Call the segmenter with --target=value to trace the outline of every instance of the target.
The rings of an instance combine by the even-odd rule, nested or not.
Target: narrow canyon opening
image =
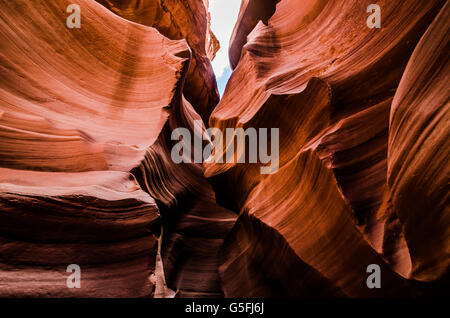
[[[229,44],[233,30],[236,24],[241,4],[241,0],[230,0],[226,1],[216,0],[210,0],[210,8],[209,8],[211,20],[211,28],[220,43],[220,48],[212,62],[212,66],[214,71],[220,96],[222,96],[226,85],[231,75],[231,70],[229,56]]]

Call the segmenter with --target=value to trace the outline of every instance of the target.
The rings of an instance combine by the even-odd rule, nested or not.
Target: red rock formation
[[[143,191],[129,171],[141,162],[148,147],[155,142],[168,117],[167,109],[181,80],[188,54],[187,42],[168,40],[154,29],[129,22],[116,16],[95,2],[81,1],[82,29],[69,29],[65,26],[67,1],[1,1],[1,6],[0,94],[1,98],[0,127],[0,203],[1,209],[0,296],[147,296],[152,294],[153,284],[149,279],[154,270],[160,223],[159,211],[153,198]],[[68,289],[66,285],[66,266],[73,263],[80,265],[83,270],[82,289]]]
[[[448,128],[450,112],[448,85],[450,77],[450,64],[448,55],[450,44],[448,33],[450,26],[450,7],[448,1],[421,39],[413,53],[396,92],[391,108],[387,181],[394,212],[398,217],[402,226],[411,257],[412,265],[411,278],[427,282],[439,280],[449,271],[450,263],[449,253],[450,239],[450,216],[447,198],[449,168],[448,163],[450,134]]]
[[[448,270],[448,218],[443,191],[447,174],[441,170],[448,156],[447,133],[443,125],[448,107],[448,93],[444,88],[448,74],[445,37],[448,27],[443,21],[439,27],[429,26],[440,10],[448,11],[441,1],[376,2],[382,9],[382,29],[369,29],[365,24],[367,3],[359,1],[306,1],[282,0],[274,7],[276,1],[266,1],[264,9],[250,1],[244,1],[233,36],[230,51],[231,64],[235,67],[222,99],[210,117],[210,124],[223,130],[227,127],[280,127],[280,170],[272,175],[260,175],[259,164],[211,164],[206,166],[205,175],[213,178],[218,192],[228,193],[221,201],[234,201],[240,216],[232,234],[225,243],[220,271],[226,296],[250,296],[305,295],[305,289],[314,291],[311,295],[337,295],[334,290],[351,297],[392,296],[419,294],[426,291],[414,279],[439,282]],[[416,149],[417,135],[400,136],[416,129],[421,134],[426,124],[436,133],[420,160],[424,163],[436,155],[440,157],[429,170],[422,166],[403,168],[398,178],[394,176],[405,163],[405,156],[413,160],[412,149]],[[420,65],[427,65],[427,74],[413,66],[405,67],[420,38],[434,30],[436,34],[431,41],[443,51],[420,59]],[[390,108],[402,75],[404,79],[396,94],[408,94],[403,107],[413,114],[409,100],[419,99],[427,108],[427,115],[418,111],[419,120],[411,120],[413,115],[405,114],[413,126],[405,126],[396,108],[399,101],[398,95]],[[369,264],[381,265],[384,288],[368,289],[366,285],[366,269]],[[399,217],[386,224],[382,216],[388,208]],[[414,195],[398,195],[394,179]],[[297,284],[286,272],[292,271],[293,264],[297,264]],[[422,84],[410,74],[421,74],[421,81],[435,80],[430,84]],[[422,93],[422,87],[433,84],[433,89]],[[393,158],[398,158],[396,169],[391,169]],[[421,239],[429,231],[435,232],[426,240]],[[417,206],[414,197],[425,197]],[[424,279],[415,272],[429,273]],[[410,213],[412,204],[420,212]],[[411,182],[419,182],[413,192]],[[421,195],[429,189],[431,197]],[[417,232],[418,221],[424,227]],[[438,180],[433,180],[438,173],[443,173]],[[268,253],[282,249],[285,253]],[[423,103],[421,93],[428,97]],[[428,42],[427,50],[434,45]]]
[[[158,203],[162,217],[162,242],[160,249],[165,279],[168,288],[176,293],[175,297],[223,297],[218,271],[219,263],[219,251],[224,239],[234,224],[236,215],[230,211],[216,204],[215,194],[211,186],[204,177],[201,164],[190,163],[174,164],[171,158],[171,150],[174,142],[170,140],[171,131],[178,127],[185,127],[194,132],[194,120],[201,120],[186,100],[181,95],[174,104],[175,108],[168,122],[161,133],[157,142],[148,149],[144,162],[132,172],[143,186]],[[167,296],[167,291],[160,291],[158,296]]]
[[[282,0],[243,0],[230,45],[230,59],[233,72],[220,103],[210,62],[220,46],[209,26],[208,0],[80,0],[82,28],[66,28],[68,0],[42,1],[0,1],[0,296],[155,297],[360,297],[429,296],[448,288],[449,262],[448,158],[449,76],[449,6],[447,1],[376,1],[382,11],[382,28],[369,29],[366,24],[368,1]],[[272,174],[261,174],[261,163],[173,163],[171,131],[182,126],[199,138],[193,121],[202,119],[205,126],[220,128],[279,128],[279,169]],[[68,289],[66,283],[68,264],[81,265],[82,289]],[[369,289],[366,284],[369,264],[379,264],[382,274],[382,289]]]
[[[178,127],[187,127],[194,133],[194,120],[202,120],[206,121],[218,101],[218,93],[209,58],[213,58],[218,47],[218,43],[210,29],[207,11],[207,2],[192,0],[184,2],[176,1],[141,1],[136,11],[136,1],[108,1],[98,1],[107,6],[112,11],[128,19],[155,27],[163,34],[172,39],[186,38],[191,50],[191,57],[183,88],[172,100],[172,111],[168,122],[159,136],[157,142],[148,149],[143,163],[133,171],[140,183],[157,201],[161,211],[163,222],[163,232],[160,252],[165,282],[168,288],[175,291],[175,297],[218,297],[223,296],[218,272],[219,260],[218,252],[225,236],[229,232],[237,216],[230,211],[217,205],[213,189],[203,176],[202,166],[198,164],[174,164],[170,156],[171,150],[174,143],[170,138],[172,130]],[[166,286],[158,286],[157,297],[169,296],[172,292],[164,290]]]
[[[209,28],[208,4],[201,1],[192,1],[188,4],[175,1],[117,2],[101,1],[110,11],[99,4],[86,1],[81,1],[82,25],[81,29],[68,29],[65,24],[67,1],[58,0],[52,3],[1,2],[2,26],[1,75],[1,107],[0,179],[2,216],[0,230],[2,241],[0,250],[1,270],[0,294],[4,296],[84,296],[131,297],[152,295],[156,284],[155,296],[170,295],[164,285],[175,290],[178,296],[223,296],[218,274],[218,252],[224,237],[234,224],[235,214],[217,205],[213,190],[203,176],[201,166],[197,164],[178,166],[171,161],[171,130],[179,126],[191,127],[193,119],[200,119],[187,97],[206,121],[218,100],[217,89],[210,62],[218,48],[218,43]],[[66,266],[73,263],[82,267],[82,289],[68,289],[66,285]],[[18,273],[16,266],[24,269]]]
[[[208,4],[207,0],[112,0],[97,0],[115,13],[129,20],[153,27],[170,39],[186,39],[191,50],[192,57],[183,92],[185,96],[206,123],[210,114],[219,100],[215,77],[212,74],[210,59],[214,58],[216,51],[220,48],[219,43],[210,29],[209,21]]]

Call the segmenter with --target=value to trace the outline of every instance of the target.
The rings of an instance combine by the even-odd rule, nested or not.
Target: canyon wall
[[[220,101],[211,62],[220,46],[210,27],[209,0],[79,0],[81,28],[66,27],[68,0],[0,1],[0,296],[67,297],[395,297],[436,295],[448,288],[450,257],[450,215],[448,206],[449,144],[449,5],[447,1],[376,1],[381,9],[381,28],[370,28],[366,25],[368,0],[244,0],[230,41],[230,62],[233,72]],[[279,128],[279,167],[270,174],[261,174],[262,163],[175,163],[171,156],[175,141],[170,137],[176,128],[186,128],[200,140],[206,128]],[[81,269],[81,288],[67,288],[68,264],[78,264]],[[366,283],[370,263],[381,268],[381,288],[369,289]],[[183,141],[194,151],[195,142]],[[224,154],[232,145],[224,143]]]
[[[109,2],[102,2],[107,8],[93,1],[78,1],[81,13],[81,28],[68,28],[66,24],[68,1],[1,1],[0,63],[2,68],[0,84],[0,135],[0,207],[0,296],[148,297],[172,295],[171,288],[179,294],[222,296],[218,273],[218,249],[237,217],[233,213],[217,205],[212,188],[204,178],[200,164],[177,166],[170,159],[170,131],[177,126],[187,127],[195,119],[207,118],[219,99],[210,60],[218,49],[217,40],[209,29],[207,3],[200,1],[191,1],[192,7],[176,1],[116,2],[121,4],[119,9]],[[69,289],[66,284],[68,264],[78,264],[82,271],[82,287]]]
[[[225,295],[230,297],[329,296],[370,297],[411,296],[437,294],[448,284],[449,256],[448,161],[449,157],[448,24],[449,6],[445,1],[376,1],[381,9],[382,28],[370,28],[366,25],[368,1],[243,1],[230,44],[230,62],[234,69],[222,99],[210,117],[209,125],[220,128],[279,127],[279,170],[271,175],[260,174],[260,164],[205,164],[205,175],[211,179],[222,202],[235,202],[230,207],[239,214],[235,227],[223,246],[220,271]],[[382,275],[382,288],[368,289],[366,268],[371,264],[380,265]]]

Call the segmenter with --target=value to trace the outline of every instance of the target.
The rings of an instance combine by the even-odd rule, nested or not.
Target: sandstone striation
[[[366,26],[366,3],[359,1],[306,1],[285,0],[260,2],[244,0],[230,47],[230,60],[234,70],[222,99],[211,115],[210,126],[221,128],[280,127],[280,169],[273,175],[260,175],[259,164],[206,164],[205,175],[212,178],[217,192],[222,193],[221,202],[234,202],[230,207],[240,214],[232,233],[225,242],[220,270],[225,295],[232,297],[320,296],[341,295],[352,297],[365,297],[423,295],[431,291],[419,282],[444,284],[448,273],[448,210],[445,193],[448,174],[446,164],[448,157],[448,92],[446,88],[448,73],[448,27],[446,15],[449,9],[444,1],[427,1],[377,2],[383,11],[382,29],[371,29]],[[369,289],[366,285],[368,264],[378,264],[383,274],[383,289]]]
[[[130,171],[142,161],[148,147],[155,143],[169,116],[168,108],[183,77],[183,70],[188,64],[189,48],[184,40],[174,41],[162,36],[157,30],[121,19],[93,1],[81,1],[82,29],[69,29],[65,26],[67,1],[0,1],[2,19],[0,61],[1,66],[0,95],[0,163],[1,249],[0,296],[78,296],[133,297],[148,296],[153,293],[153,276],[161,219],[155,199],[143,191]],[[73,263],[83,268],[83,289],[68,289],[66,285],[66,266]]]

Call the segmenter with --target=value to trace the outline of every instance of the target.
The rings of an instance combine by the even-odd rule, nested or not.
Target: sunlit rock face
[[[445,1],[377,1],[381,11],[381,28],[368,28],[366,8],[372,1],[278,0],[244,0],[230,42],[230,62],[233,72],[220,102],[211,62],[220,46],[210,28],[208,0],[80,0],[81,28],[66,27],[68,0],[37,1],[0,1],[0,296],[73,297],[364,297],[430,296],[448,288],[449,271],[450,217],[448,208],[449,110],[449,4]],[[185,128],[198,137],[195,122],[205,128],[279,128],[279,169],[272,174],[261,174],[261,164],[239,163],[175,163],[170,155],[175,143],[170,134],[177,128]],[[81,268],[81,288],[68,288],[66,268],[73,263]],[[381,288],[367,288],[367,266],[377,264],[381,270]]]

